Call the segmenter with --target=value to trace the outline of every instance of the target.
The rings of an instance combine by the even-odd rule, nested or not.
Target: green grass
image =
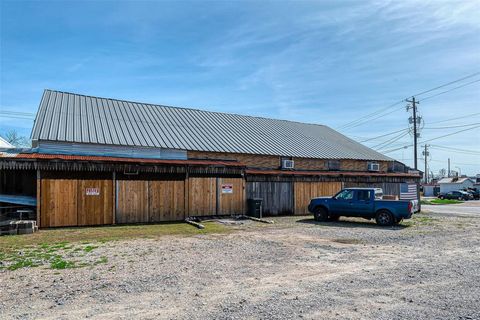
[[[201,230],[184,223],[175,223],[140,225],[131,225],[96,227],[46,229],[30,235],[21,235],[0,237],[0,269],[6,269],[12,271],[22,268],[32,267],[47,266],[52,269],[63,269],[83,267],[107,263],[108,259],[104,256],[92,262],[86,262],[93,251],[106,242],[111,241],[139,238],[156,238],[169,235],[188,236],[213,233],[225,233],[230,230],[223,225],[213,222],[204,222],[205,228]]]
[[[438,205],[447,204],[456,204],[463,203],[463,201],[456,200],[452,199],[435,199],[428,201],[422,200],[422,204],[434,204]]]

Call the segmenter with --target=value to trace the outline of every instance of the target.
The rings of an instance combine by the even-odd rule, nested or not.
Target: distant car
[[[473,199],[478,200],[480,199],[480,191],[478,189],[474,188],[470,189],[466,189],[462,190],[472,195]]]
[[[462,191],[449,191],[451,192],[444,193],[440,193],[438,196],[439,199],[445,199],[458,200],[462,200],[466,201],[472,199],[471,195],[469,193]]]

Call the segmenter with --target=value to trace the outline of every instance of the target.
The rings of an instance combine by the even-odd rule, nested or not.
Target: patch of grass
[[[452,199],[434,199],[430,201],[430,204],[435,204],[439,205],[444,204],[456,204],[463,203],[463,201],[456,200]]]
[[[89,244],[96,243],[103,243],[108,241],[121,240],[125,240],[135,238],[155,238],[163,236],[171,235],[192,236],[201,234],[222,233],[228,232],[232,229],[215,222],[204,222],[205,229],[198,229],[185,223],[171,223],[140,225],[131,225],[90,227],[43,229],[38,232],[27,236],[21,235],[16,235],[0,237],[0,252],[19,249],[29,246],[40,246],[45,249],[50,248],[53,252],[56,249],[69,249],[75,243]]]
[[[68,261],[61,258],[57,258],[50,262],[50,268],[53,269],[62,269],[73,268],[75,267],[75,263],[72,261]]]
[[[98,248],[98,246],[88,245],[87,246],[83,248],[83,251],[87,253],[92,251],[97,248]]]
[[[22,268],[31,267],[35,267],[39,265],[32,260],[27,258],[24,259],[19,259],[14,263],[8,266],[7,269],[11,271],[13,271]]]
[[[100,259],[94,262],[94,265],[103,264],[108,262],[108,258],[104,256],[103,255]]]

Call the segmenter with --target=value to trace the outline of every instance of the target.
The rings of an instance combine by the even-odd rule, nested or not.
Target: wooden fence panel
[[[189,192],[188,193],[188,200],[189,216],[201,216],[216,215],[216,178],[211,178],[207,177],[203,178],[194,177],[196,178],[189,178],[188,181]]]
[[[61,179],[41,179],[41,210],[40,227],[77,226],[77,180]]]
[[[263,213],[266,215],[285,215],[294,213],[293,184],[292,182],[247,182],[247,198],[263,198]]]
[[[235,214],[245,214],[246,210],[245,187],[245,180],[242,178],[218,178],[219,207],[218,205],[219,210],[218,214],[224,215]],[[227,192],[231,188],[231,192]]]
[[[77,207],[78,225],[82,226],[111,224],[112,222],[113,209],[112,184],[112,180],[78,180],[78,203]]]
[[[117,180],[116,185],[117,202],[116,207],[116,223],[142,223],[149,222],[148,201],[148,181],[138,180]]]
[[[151,222],[170,221],[174,221],[183,220],[185,217],[185,203],[184,199],[185,195],[184,180],[179,180],[177,181],[149,181],[149,219]]]
[[[316,197],[327,196],[332,196],[342,189],[342,182],[295,182],[294,186],[295,190],[295,214],[298,215],[309,214],[307,207],[311,199]]]

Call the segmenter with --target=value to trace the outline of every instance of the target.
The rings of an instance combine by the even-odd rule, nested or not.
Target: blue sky
[[[140,1],[5,1],[1,2],[0,111],[36,112],[44,88],[122,99],[326,124],[359,141],[409,127],[404,102],[386,110],[388,114],[353,127],[346,124],[412,95],[453,80],[480,71],[480,1],[366,1],[262,2]],[[418,108],[425,122],[420,142],[468,128],[456,126],[480,123],[480,81],[422,102]],[[480,174],[480,128],[468,131],[433,141],[429,164],[434,172],[446,167],[448,156],[452,161],[452,169],[459,167],[463,174]],[[376,147],[384,141],[383,152],[411,144],[412,137],[400,133],[365,142],[367,146]],[[13,128],[28,136],[33,121],[4,117],[0,116],[0,134]],[[387,153],[408,164],[412,165],[412,148]],[[457,85],[480,79],[479,74]],[[423,160],[419,159],[419,168],[423,170]],[[458,120],[448,120],[470,114]],[[462,149],[454,151],[444,147]]]

